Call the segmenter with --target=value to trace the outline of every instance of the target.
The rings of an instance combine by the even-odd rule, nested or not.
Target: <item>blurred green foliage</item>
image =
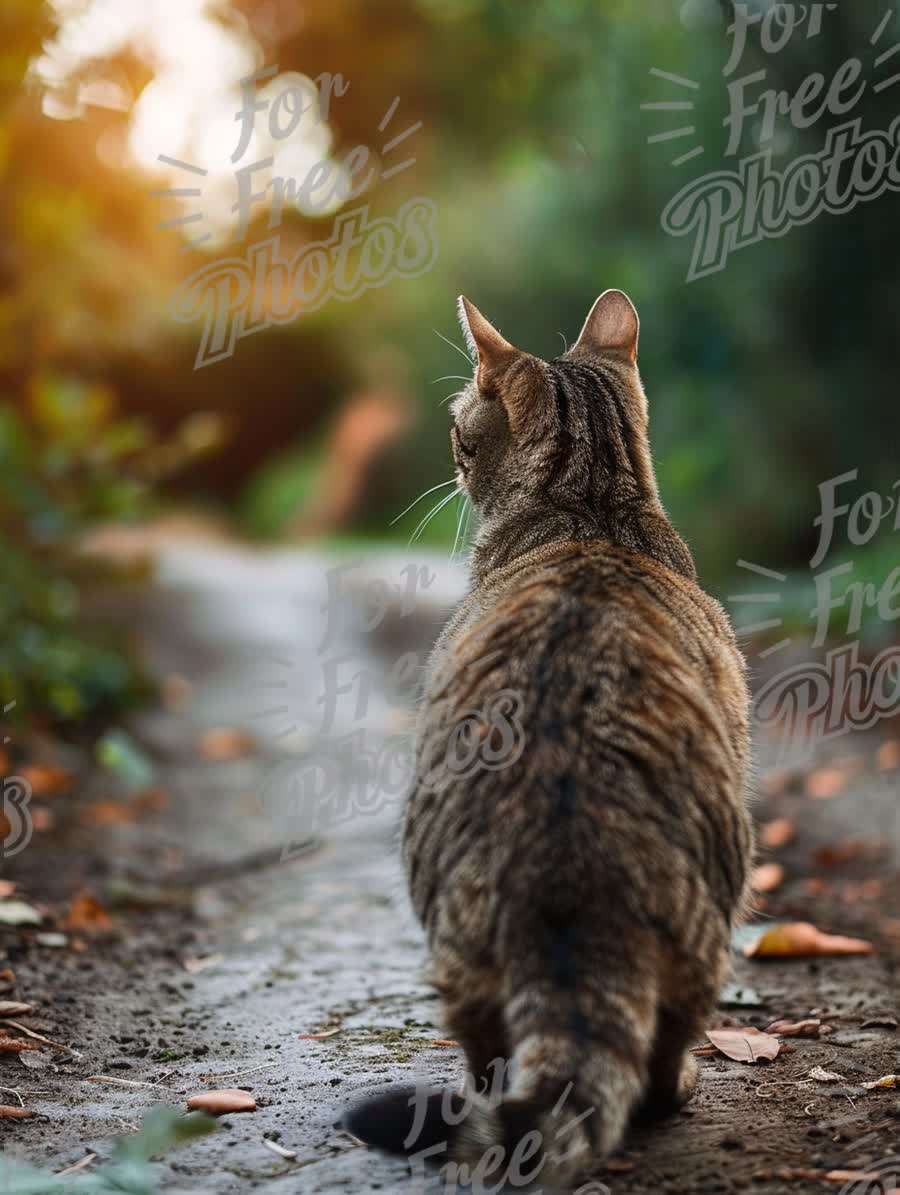
[[[3,706],[15,701],[15,718],[37,716],[54,721],[84,719],[128,703],[146,689],[124,649],[99,628],[85,625],[83,592],[94,586],[116,583],[117,573],[84,553],[84,535],[97,521],[128,520],[148,511],[153,484],[214,442],[213,429],[196,420],[186,420],[179,436],[162,442],[146,421],[117,414],[113,393],[107,388],[39,373],[30,383],[24,412],[8,402],[0,404],[0,614],[5,632],[0,648],[0,691]]]
[[[145,1114],[140,1132],[115,1139],[111,1159],[91,1172],[65,1177],[27,1167],[0,1155],[0,1177],[5,1195],[108,1195],[158,1195],[160,1179],[159,1169],[152,1161],[168,1150],[179,1147],[215,1131],[217,1123],[210,1117],[198,1113],[186,1115],[177,1107],[159,1106]]]

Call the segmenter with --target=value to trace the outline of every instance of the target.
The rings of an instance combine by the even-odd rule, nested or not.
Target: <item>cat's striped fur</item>
[[[479,361],[475,380],[455,402],[452,441],[459,477],[482,517],[472,562],[473,587],[435,646],[420,731],[433,760],[465,711],[487,708],[493,694],[510,689],[520,695],[524,748],[510,766],[414,787],[406,811],[402,848],[413,905],[428,934],[434,982],[442,995],[449,1031],[464,1047],[469,1070],[478,1080],[496,1057],[510,1060],[507,1088],[500,1103],[478,1098],[450,1143],[451,1157],[472,1163],[495,1142],[510,1151],[528,1130],[540,1131],[547,1154],[541,1182],[575,1182],[619,1144],[633,1112],[674,1110],[689,1094],[695,1078],[690,1053],[713,1009],[727,965],[730,932],[745,900],[752,843],[745,793],[748,764],[748,699],[743,664],[726,614],[696,583],[692,558],[661,507],[649,451],[647,404],[636,367],[637,317],[629,299],[614,290],[597,300],[576,346],[549,364],[515,349],[465,300],[461,315]],[[561,1140],[555,1134],[582,1111],[591,1113]]]

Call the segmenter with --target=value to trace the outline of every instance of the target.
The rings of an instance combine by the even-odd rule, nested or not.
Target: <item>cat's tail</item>
[[[507,1022],[514,1051],[505,1069],[506,1088],[494,1098],[483,1094],[398,1087],[357,1105],[344,1117],[344,1128],[366,1143],[441,1166],[449,1162],[457,1167],[457,1181],[468,1182],[480,1166],[483,1179],[495,1185],[499,1171],[507,1181],[519,1186],[534,1181],[565,1187],[581,1180],[621,1144],[628,1122],[646,1086],[647,1066],[655,1024],[655,993],[634,993],[632,984],[604,988],[595,980],[586,991],[571,993],[532,987],[521,989],[507,1009]]]

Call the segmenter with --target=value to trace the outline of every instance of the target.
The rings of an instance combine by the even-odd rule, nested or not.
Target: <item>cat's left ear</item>
[[[636,362],[639,330],[638,314],[630,299],[620,290],[611,289],[604,292],[595,302],[587,318],[577,341],[572,351],[579,349],[595,353],[611,353],[624,356],[632,365]]]
[[[465,296],[460,296],[458,302],[459,319],[470,351],[477,356],[477,369],[476,382],[482,392],[489,393],[497,382],[499,376],[521,352],[504,338]]]

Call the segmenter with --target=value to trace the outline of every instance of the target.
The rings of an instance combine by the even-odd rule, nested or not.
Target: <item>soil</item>
[[[47,800],[56,822],[2,869],[23,898],[47,911],[46,929],[66,934],[64,946],[42,945],[38,929],[0,928],[0,969],[13,968],[16,984],[0,998],[26,1000],[36,1010],[18,1022],[66,1047],[0,1057],[0,1103],[24,1102],[35,1118],[0,1121],[4,1154],[56,1172],[91,1153],[105,1159],[113,1136],[135,1130],[145,1109],[215,1087],[245,1087],[257,1100],[256,1113],[223,1117],[217,1132],[165,1158],[161,1185],[164,1192],[356,1192],[414,1190],[407,1163],[366,1150],[335,1126],[343,1108],[358,1094],[400,1081],[454,1082],[461,1071],[459,1051],[444,1041],[437,1000],[423,979],[423,940],[406,907],[395,850],[398,801],[325,826],[302,823],[290,804],[291,778],[320,745],[322,661],[345,650],[379,673],[405,648],[422,649],[463,584],[458,570],[442,571],[408,622],[395,615],[365,640],[345,628],[332,652],[321,654],[323,575],[332,562],[304,553],[255,554],[213,546],[163,552],[156,589],[128,614],[145,641],[151,664],[181,698],[132,720],[126,729],[154,769],[153,787],[166,795],[142,821],[90,824],[97,801],[128,801],[127,785],[77,751],[43,746],[79,773],[74,793]],[[900,1090],[867,1090],[861,1083],[900,1071],[900,1011],[895,972],[900,916],[898,772],[876,767],[877,748],[896,731],[883,727],[833,743],[782,782],[772,764],[772,744],[761,740],[758,820],[789,817],[797,829],[790,845],[763,854],[783,864],[786,878],[755,919],[807,920],[830,932],[858,934],[878,946],[873,956],[760,961],[735,952],[734,987],[727,990],[717,1023],[766,1028],[773,1020],[818,1017],[833,1030],[821,1039],[788,1038],[774,1062],[746,1065],[721,1056],[701,1057],[699,1089],[691,1103],[669,1122],[632,1132],[623,1151],[596,1179],[613,1192],[864,1192],[868,1180],[824,1176],[832,1171],[871,1172],[891,1156],[897,1138]],[[376,691],[364,718],[376,748],[408,727],[408,713]],[[111,928],[65,928],[72,895],[88,890],[110,910]],[[809,799],[805,777],[852,756],[852,779],[832,799]],[[253,737],[234,757],[211,761],[198,747],[209,727],[241,728]],[[406,562],[383,557],[368,570],[395,583]],[[346,743],[329,747],[351,776],[359,766]],[[346,733],[354,717],[344,696],[334,734]],[[268,1138],[297,1156],[281,1159],[262,1143]],[[817,1065],[841,1077],[828,1083],[809,1076]]]

